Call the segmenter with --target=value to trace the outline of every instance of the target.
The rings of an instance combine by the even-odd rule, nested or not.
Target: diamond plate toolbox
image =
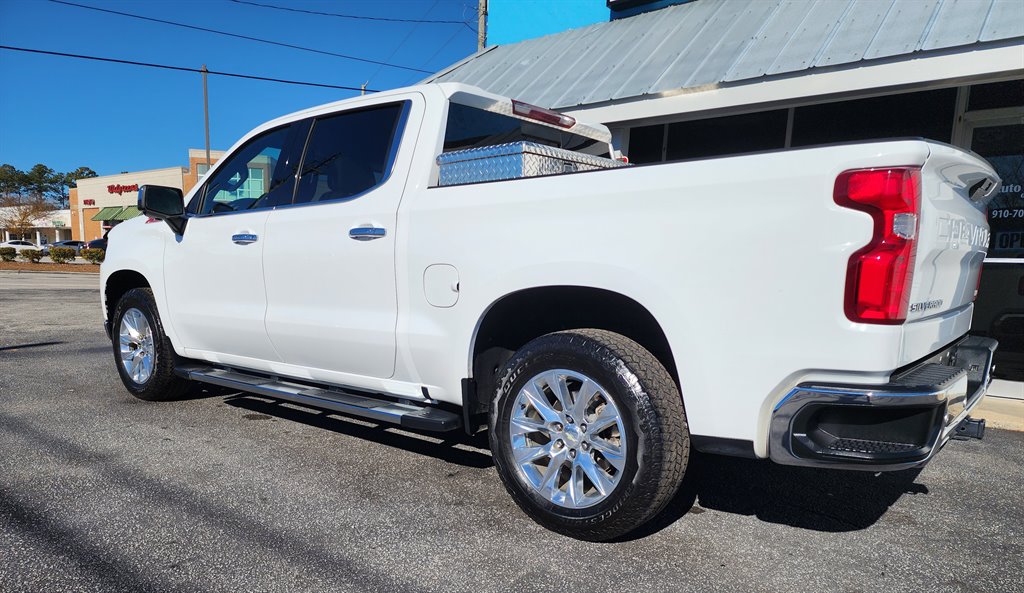
[[[487,181],[493,181],[613,168],[627,166],[626,162],[600,157],[523,141],[442,153],[437,158],[440,173],[439,186],[446,186]]]

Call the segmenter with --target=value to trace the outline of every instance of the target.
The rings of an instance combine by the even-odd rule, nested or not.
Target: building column
[[[5,230],[4,231],[4,242],[6,242],[10,241],[10,235],[9,231]]]
[[[35,242],[38,247],[41,244],[41,240],[42,236],[40,232],[41,231],[36,230],[36,240]]]

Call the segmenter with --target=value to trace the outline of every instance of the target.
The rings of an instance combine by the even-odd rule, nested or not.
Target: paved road
[[[753,591],[1024,592],[1023,433],[990,430],[984,442],[953,442],[923,471],[881,475],[800,470],[751,461],[707,456],[695,458],[684,488],[660,522],[636,540],[607,544],[582,543],[549,533],[530,522],[509,500],[480,441],[438,439],[242,395],[211,394],[176,403],[150,404],[134,400],[121,388],[101,329],[95,289],[40,290],[26,274],[0,276],[0,414],[0,591],[467,591]]]
[[[92,273],[62,273],[40,272],[21,272],[0,270],[0,291],[13,291],[40,290],[59,291],[88,289],[97,292],[99,284],[99,275]],[[0,297],[0,302],[5,302],[9,298],[19,298],[12,295]]]

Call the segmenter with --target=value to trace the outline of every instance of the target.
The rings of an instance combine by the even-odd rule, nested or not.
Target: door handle
[[[386,229],[378,227],[355,227],[349,230],[349,238],[359,241],[368,241],[381,238],[386,236]]]
[[[244,245],[254,243],[258,240],[258,236],[256,234],[246,233],[241,233],[232,235],[232,240],[235,244]]]

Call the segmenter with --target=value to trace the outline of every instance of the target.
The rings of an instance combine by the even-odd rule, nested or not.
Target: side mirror
[[[177,188],[153,185],[144,185],[139,189],[138,200],[138,209],[144,214],[152,218],[165,221],[177,235],[183,234],[186,223],[182,190]]]

